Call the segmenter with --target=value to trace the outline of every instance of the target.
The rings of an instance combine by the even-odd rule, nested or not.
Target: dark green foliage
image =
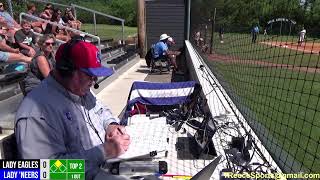
[[[216,27],[223,25],[228,27],[232,30],[237,32],[241,31],[246,32],[255,24],[259,24],[260,27],[266,27],[269,20],[277,18],[286,18],[291,19],[297,22],[296,27],[297,30],[301,30],[303,25],[307,30],[309,35],[315,36],[319,36],[320,28],[320,0],[307,0],[303,1],[299,0],[214,0],[192,0],[192,18],[193,22],[199,22],[199,24],[203,23],[214,16],[214,10],[216,7]]]
[[[55,0],[51,2],[53,2],[67,5],[72,3],[89,8],[110,15],[121,18],[125,20],[125,26],[136,26],[136,1],[132,0]],[[22,0],[18,1],[12,1],[13,5],[13,9],[15,18],[18,19],[19,13],[22,12],[26,12],[26,4]],[[80,19],[83,23],[92,23],[92,14],[84,11],[79,10],[77,12]],[[97,23],[103,23],[112,24],[114,23],[109,21],[111,20],[97,16]],[[38,3],[36,8],[41,11],[44,6]],[[63,11],[65,9],[61,8]]]

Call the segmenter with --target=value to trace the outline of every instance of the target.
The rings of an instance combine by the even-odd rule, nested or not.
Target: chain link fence
[[[319,31],[320,5],[317,1],[293,1],[289,0],[273,1],[233,1],[202,1],[196,0],[191,2],[191,41],[205,59],[207,64],[211,69],[248,123],[258,136],[266,148],[284,172],[289,173],[319,173],[320,167],[320,71],[320,46]]]

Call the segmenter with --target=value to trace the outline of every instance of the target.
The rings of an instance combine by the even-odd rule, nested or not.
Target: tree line
[[[137,27],[136,16],[136,0],[52,0],[52,2],[68,5],[72,3],[92,9],[106,14],[125,19],[125,26]],[[12,1],[14,15],[17,19],[20,12],[26,12],[26,4],[33,1],[20,0],[16,1]],[[93,23],[93,15],[82,10],[77,10],[77,14],[80,20],[84,23]],[[97,15],[97,23],[109,23],[107,24],[113,23],[112,20],[108,19],[102,17]],[[37,5],[37,10],[42,10],[45,4],[33,2]],[[61,8],[63,12],[63,10],[65,9]],[[118,23],[120,22],[113,22]]]
[[[230,27],[231,30],[247,30],[254,25],[258,25],[261,27],[266,27],[269,20],[280,18],[285,18],[290,19],[296,22],[294,29],[298,30],[305,26],[309,33],[319,36],[320,28],[320,0],[193,0],[191,9],[192,13],[191,17],[194,24],[206,22],[210,17],[212,20],[215,15],[215,20],[217,26],[223,26]]]

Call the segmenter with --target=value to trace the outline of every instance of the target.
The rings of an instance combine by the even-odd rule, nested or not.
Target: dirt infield
[[[308,43],[305,42],[300,45],[302,46],[299,46],[297,42],[287,42],[271,41],[268,41],[264,42],[260,42],[260,43],[272,46],[277,47],[285,48],[295,50],[309,53],[313,54],[317,54],[320,55],[320,43],[314,43],[310,42]]]
[[[297,66],[286,64],[282,64],[272,63],[264,61],[254,60],[243,60],[233,57],[227,55],[215,54],[208,54],[207,57],[208,60],[213,61],[225,63],[232,63],[247,64],[260,66],[265,67],[270,67],[274,68],[287,69],[299,72],[318,73],[320,73],[320,68],[316,68],[306,67]]]

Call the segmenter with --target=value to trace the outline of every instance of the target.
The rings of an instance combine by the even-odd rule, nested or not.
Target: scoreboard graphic
[[[81,159],[35,159],[33,160],[0,160],[0,180],[7,179],[14,179],[21,180],[25,179],[34,180],[46,179],[57,180],[85,180],[85,161]]]

